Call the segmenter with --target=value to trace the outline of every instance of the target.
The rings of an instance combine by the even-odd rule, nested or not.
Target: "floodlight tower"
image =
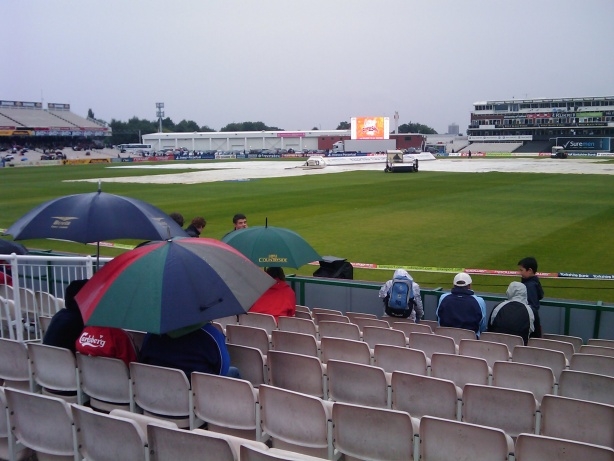
[[[398,134],[398,125],[399,115],[398,111],[395,111],[394,116],[395,128],[394,133],[397,134]]]
[[[163,110],[164,108],[164,103],[159,101],[156,105],[157,112],[156,113],[157,117],[159,120],[159,133],[162,133],[162,119],[165,115]]]

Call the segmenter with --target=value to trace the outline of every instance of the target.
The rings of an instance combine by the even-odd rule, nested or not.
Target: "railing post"
[[[21,342],[23,341],[23,320],[21,316],[21,299],[20,292],[19,268],[16,254],[12,253],[10,256],[11,266],[11,274],[13,290],[14,310],[13,315],[14,315],[16,335],[16,339]],[[9,319],[9,327],[11,326]]]

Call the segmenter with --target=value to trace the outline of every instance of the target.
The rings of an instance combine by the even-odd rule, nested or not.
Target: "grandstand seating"
[[[93,121],[79,116],[69,111],[63,110],[55,110],[49,109],[48,113],[65,121],[75,126],[85,128],[99,128],[103,125],[97,123]]]
[[[433,332],[430,326],[422,323],[417,324],[412,322],[403,322],[395,321],[391,323],[391,328],[398,330],[403,331],[408,338],[410,333],[414,332],[429,333]]]
[[[581,371],[591,373],[603,374],[604,375],[614,377],[614,357],[602,356],[598,355],[577,353],[573,355],[570,364],[570,370]]]
[[[267,356],[267,362],[269,381],[272,386],[274,386],[322,398],[326,398],[326,390],[324,374],[324,368],[320,360],[316,357],[271,350]]]
[[[614,348],[614,340],[598,339],[594,338],[590,338],[587,343],[588,345],[595,346]]]
[[[274,350],[288,352],[316,357],[319,357],[319,346],[314,336],[309,334],[290,332],[278,330],[274,330],[272,333],[272,346]]]
[[[269,335],[265,329],[243,325],[236,325],[228,324],[226,327],[226,334],[228,343],[233,344],[256,348],[260,350],[263,355],[266,355],[270,347],[270,339]]]
[[[226,344],[230,355],[231,363],[240,370],[242,378],[248,380],[256,388],[268,382],[268,372],[266,366],[266,356],[257,348],[231,344]]]
[[[391,378],[391,409],[405,411],[414,416],[420,418],[426,415],[455,420],[460,419],[461,391],[452,381],[414,374],[394,371]]]
[[[384,344],[402,347],[406,347],[407,339],[403,332],[399,330],[394,330],[390,328],[384,328],[377,326],[364,326],[362,331],[363,335],[363,341],[367,343],[372,350],[376,344]]]
[[[329,360],[327,364],[328,390],[329,400],[382,408],[390,408],[389,402],[390,376],[381,368],[374,366],[335,360]]]
[[[317,329],[315,324],[313,320],[300,318],[296,317],[287,317],[283,316],[278,318],[278,324],[279,330],[283,331],[294,332],[298,333],[309,334],[317,338]]]
[[[431,356],[436,353],[456,354],[457,349],[453,339],[449,337],[432,334],[422,333],[411,333],[408,339],[410,348],[421,350],[425,353],[428,361],[428,365],[430,366]]]
[[[518,461],[544,461],[548,460],[565,461],[587,460],[594,461],[614,461],[614,450],[599,445],[589,444],[551,437],[541,436],[533,434],[520,434],[516,441],[515,450],[515,459]]]
[[[539,404],[546,394],[551,394],[554,392],[555,380],[554,375],[551,369],[547,367],[535,365],[513,362],[495,362],[493,369],[493,374],[492,385],[498,387],[502,387],[514,389],[525,390],[533,393]]]
[[[518,345],[523,347],[524,343],[523,338],[519,336],[501,333],[497,333],[485,331],[480,334],[480,340],[495,342],[501,343],[507,345],[509,352],[511,357],[514,347]]]
[[[556,334],[546,333],[542,333],[542,337],[545,339],[550,339],[560,341],[568,342],[573,344],[575,353],[579,352],[580,348],[583,344],[582,338],[574,336]]]
[[[321,357],[322,363],[326,364],[331,359],[371,365],[371,353],[368,345],[364,342],[340,338],[326,337],[322,337],[321,342]]]
[[[321,321],[318,325],[319,338],[330,337],[354,340],[359,341],[361,337],[360,331],[357,325],[351,323],[339,321]]]
[[[531,347],[536,347],[545,349],[556,350],[563,352],[568,363],[575,351],[574,345],[570,342],[565,342],[556,340],[541,338],[530,338],[527,345]]]
[[[0,338],[0,378],[3,382],[5,387],[9,387],[23,390],[34,391],[34,382],[31,371],[27,347],[25,343],[9,339]]]
[[[460,328],[448,327],[440,327],[435,328],[434,333],[438,335],[450,337],[454,339],[456,345],[458,346],[461,340],[466,339],[476,339],[476,335],[474,331]]]
[[[374,365],[384,369],[386,372],[391,373],[395,371],[400,371],[408,373],[413,373],[423,375],[427,375],[428,370],[426,357],[423,351],[409,348],[382,344],[376,344],[374,348],[374,354],[373,358]]]
[[[238,320],[239,325],[243,325],[265,329],[270,336],[273,330],[277,329],[277,324],[273,315],[258,313],[249,313],[242,315],[238,316],[239,322]]]
[[[585,354],[590,354],[601,355],[605,356],[614,357],[614,348],[600,346],[588,344],[581,347],[579,352]]]
[[[543,366],[546,366],[552,369],[555,378],[555,382],[558,383],[559,377],[562,371],[568,367],[568,363],[563,352],[547,349],[525,346],[516,346],[513,351],[512,356],[512,361],[517,362]]]
[[[77,125],[55,116],[47,111],[43,110],[2,107],[0,110],[0,114],[16,122],[22,127],[37,128],[35,127],[68,128],[77,128]]]
[[[77,353],[76,356],[79,380],[81,391],[90,397],[90,405],[97,410],[109,412],[114,409],[126,409],[134,411],[128,366],[120,359],[115,358],[91,356]]]
[[[487,361],[481,358],[477,358],[452,354],[434,353],[431,358],[431,375],[438,378],[451,380],[461,389],[468,383],[487,385],[489,380],[489,371]]]
[[[493,152],[510,153],[514,151],[522,146],[522,142],[499,142],[501,143],[493,142],[476,142],[470,144],[460,151],[467,154],[470,150],[473,153],[482,152],[489,153]]]
[[[614,406],[614,377],[611,377],[599,374],[568,370],[564,370],[561,374],[559,382],[558,395],[573,398],[597,402]]]

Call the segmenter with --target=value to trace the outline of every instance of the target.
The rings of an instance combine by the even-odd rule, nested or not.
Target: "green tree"
[[[194,132],[199,131],[199,127],[197,123],[193,121],[188,121],[184,119],[176,125],[175,126],[175,132]]]
[[[311,131],[315,131],[319,130],[319,128],[315,126],[311,129]]]
[[[87,118],[90,119],[95,119],[94,113],[93,112],[91,108],[89,109],[88,110]]]
[[[248,122],[231,123],[220,129],[221,132],[249,131],[284,131],[278,127],[268,126],[262,122]]]
[[[398,127],[398,133],[410,133],[431,134],[438,134],[437,131],[430,127],[419,123],[413,123],[411,122],[407,124],[403,124]]]
[[[345,121],[344,122],[340,122],[336,129],[339,130],[346,130],[351,129],[351,125],[349,122]]]

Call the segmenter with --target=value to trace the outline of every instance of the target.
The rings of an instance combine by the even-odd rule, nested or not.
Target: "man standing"
[[[186,233],[191,237],[199,237],[206,225],[206,220],[202,217],[195,217],[191,222],[191,223],[186,229]]]
[[[234,215],[233,219],[234,229],[235,230],[243,229],[248,227],[247,223],[247,219],[245,215],[240,213]]]
[[[471,289],[472,279],[468,274],[461,272],[454,277],[453,284],[454,286],[450,293],[443,294],[440,298],[436,312],[437,320],[440,326],[462,328],[474,331],[479,339],[481,332],[485,330],[487,325],[486,308],[485,301],[480,297],[475,295]]]

